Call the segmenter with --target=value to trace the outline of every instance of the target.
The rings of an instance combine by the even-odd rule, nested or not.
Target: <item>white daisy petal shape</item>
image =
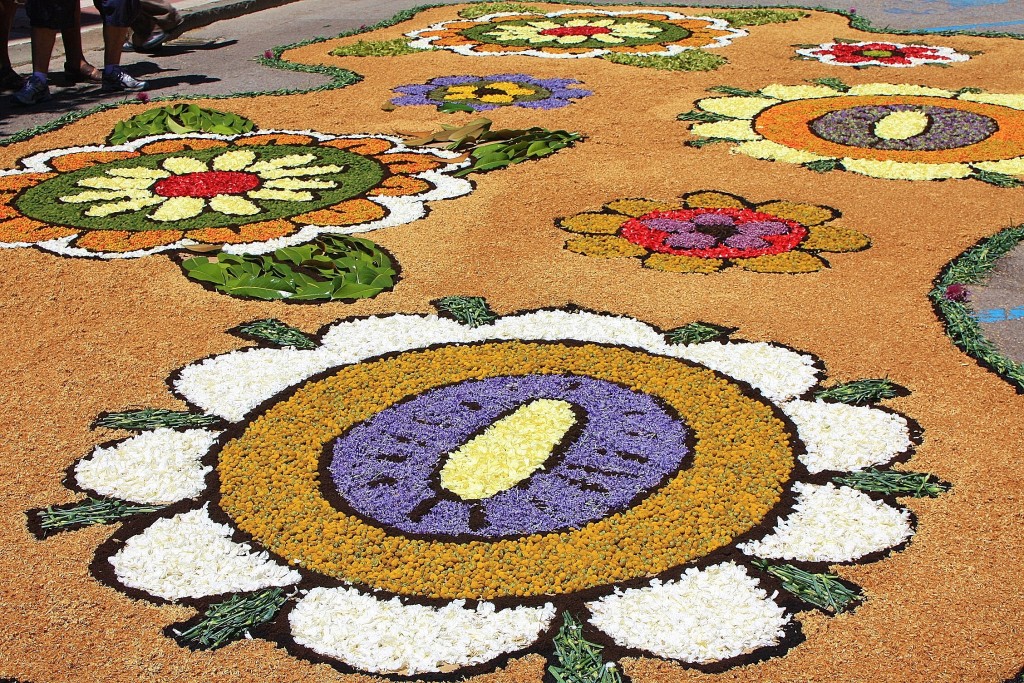
[[[93,217],[101,217],[113,215],[130,211],[136,211],[146,207],[156,205],[163,202],[164,198],[156,196],[150,196],[141,198],[129,199],[122,201],[116,201],[103,204],[97,204],[84,211],[85,215]]]
[[[302,579],[298,573],[271,560],[266,552],[253,553],[248,546],[230,541],[231,527],[212,521],[205,507],[168,518],[159,519],[141,533],[128,539],[121,550],[109,559],[119,581],[124,585],[171,601],[187,597],[196,598],[226,593],[247,592],[269,587],[290,585]]]
[[[243,197],[236,195],[226,195],[222,194],[210,198],[209,205],[211,210],[230,215],[254,215],[261,212],[260,207]]]
[[[254,199],[258,199],[282,201],[294,201],[307,202],[313,200],[313,194],[307,191],[283,190],[265,188],[248,192],[247,195]]]
[[[883,551],[903,543],[913,534],[909,512],[872,499],[863,493],[847,487],[837,487],[830,483],[823,486],[797,483],[793,486],[797,499],[793,514],[779,521],[772,533],[760,540],[741,544],[740,549],[749,555],[765,558],[819,562],[846,562],[856,560],[871,553]]]
[[[904,84],[874,83],[853,85],[845,94],[849,96],[874,95],[899,95],[922,96],[932,96],[946,98],[956,97],[956,92],[943,89],[924,86]]]
[[[824,160],[830,158],[810,152],[792,148],[767,140],[755,140],[741,143],[732,149],[733,153],[741,153],[757,159],[777,161],[798,164]]]
[[[957,96],[957,99],[1004,106],[1016,109],[1024,110],[1024,94],[977,93],[965,92]]]
[[[172,173],[178,175],[209,171],[208,167],[204,162],[188,157],[169,157],[161,164],[163,168]]]
[[[199,197],[171,197],[161,204],[149,217],[157,221],[172,222],[197,216],[202,213],[206,206],[206,200]]]
[[[83,187],[112,190],[125,190],[134,189],[139,190],[149,188],[153,183],[155,179],[147,178],[136,178],[92,176],[78,181],[77,185]]]
[[[587,604],[592,614],[590,622],[611,637],[618,645],[640,649],[659,656],[691,663],[705,663],[735,657],[778,644],[785,634],[784,629],[791,619],[740,566],[730,562],[701,569],[689,568],[678,581],[652,581],[649,587],[626,590]]]
[[[344,170],[343,166],[329,164],[318,166],[310,166],[298,168],[285,168],[271,169],[259,172],[260,177],[267,180],[279,178],[329,174],[338,173]]]
[[[109,175],[117,177],[134,178],[146,178],[155,180],[165,178],[170,175],[168,172],[156,169],[137,167],[131,168],[120,168],[110,169],[105,172]]]
[[[697,101],[696,105],[703,111],[738,119],[752,119],[756,114],[773,105],[778,104],[781,100],[762,97],[729,96],[727,97],[719,97],[707,98]]]
[[[804,393],[819,381],[819,371],[812,356],[762,342],[742,343],[729,343],[709,342],[702,344],[683,346],[678,355],[750,384],[767,398],[776,401],[787,400]]]
[[[782,409],[796,425],[801,439],[805,444],[807,453],[800,458],[810,472],[815,473],[826,470],[851,471],[886,463],[912,446],[907,420],[901,416],[866,406],[855,406],[846,404],[796,400],[782,405]]]
[[[212,161],[212,169],[218,171],[237,171],[248,170],[247,167],[255,161],[256,155],[252,150],[233,150],[224,153],[216,157]]]
[[[905,180],[939,180],[955,178],[965,178],[972,174],[973,170],[967,163],[923,163],[888,161],[882,161],[867,159],[844,158],[841,163],[846,170],[878,178]]]
[[[719,138],[738,141],[761,140],[761,136],[755,132],[749,120],[742,119],[707,123],[695,123],[690,130],[691,134],[712,138]]]
[[[75,468],[75,478],[78,484],[99,494],[138,503],[166,504],[198,496],[205,488],[204,476],[213,468],[201,466],[200,461],[214,443],[219,433],[198,428],[181,432],[166,428],[159,428],[124,440],[112,446],[96,448],[88,457],[79,461]]]
[[[762,95],[780,100],[794,100],[841,96],[839,95],[843,94],[829,87],[818,85],[808,85],[790,86],[779,84],[772,84],[760,90]]]
[[[314,161],[317,157],[312,154],[294,154],[261,161],[254,163],[244,170],[256,173],[290,167],[301,166]]]
[[[438,608],[419,605],[403,605],[397,597],[384,601],[350,588],[313,588],[298,603],[288,616],[294,641],[324,656],[336,658],[363,671],[409,675],[447,671],[488,661],[506,653],[522,649],[532,644],[547,627],[555,616],[555,609],[550,603],[540,607],[518,607],[497,611],[492,603],[482,602],[474,609],[466,609],[464,600],[457,600]]]

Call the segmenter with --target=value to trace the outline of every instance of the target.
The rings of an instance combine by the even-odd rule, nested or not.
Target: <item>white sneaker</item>
[[[143,91],[147,86],[147,82],[133,78],[119,67],[115,67],[110,71],[104,70],[102,84],[102,91]]]

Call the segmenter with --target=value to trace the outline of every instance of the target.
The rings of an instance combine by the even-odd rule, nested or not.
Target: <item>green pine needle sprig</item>
[[[90,498],[68,507],[49,507],[36,513],[40,529],[48,533],[55,533],[66,529],[112,523],[135,515],[159,511],[162,506],[130,504],[116,499]]]
[[[898,496],[909,496],[917,498],[928,497],[934,498],[947,491],[951,488],[950,484],[943,482],[929,473],[889,471],[881,471],[873,468],[865,471],[854,472],[833,478],[833,482],[867,492],[872,492]]]
[[[93,427],[104,427],[114,429],[122,429],[132,431],[142,431],[160,428],[190,428],[207,426],[216,424],[220,422],[219,418],[209,415],[155,408],[147,408],[139,410],[105,413],[95,420]]]
[[[668,343],[675,345],[684,345],[697,344],[715,340],[727,339],[734,329],[698,321],[695,321],[666,332],[665,336]]]
[[[216,649],[236,640],[243,638],[249,630],[273,619],[289,597],[281,588],[270,588],[247,595],[234,595],[227,600],[210,606],[195,625],[181,632],[175,632],[179,641],[183,644],[201,649]]]
[[[900,396],[906,389],[886,378],[878,378],[876,379],[861,379],[819,391],[813,395],[818,399],[846,403],[852,405],[865,405],[875,403],[881,400],[894,398]]]
[[[563,615],[563,624],[554,638],[555,661],[548,667],[548,671],[557,683],[621,683],[621,675],[614,663],[605,663],[601,655],[602,647],[587,640],[583,636],[581,624],[567,612]]]
[[[436,308],[442,313],[446,313],[462,324],[474,328],[493,323],[498,317],[489,307],[484,297],[470,296],[448,296],[434,301]]]
[[[840,613],[849,609],[864,598],[859,591],[851,589],[835,575],[826,573],[810,573],[789,564],[773,565],[762,559],[753,559],[752,564],[780,580],[784,589],[803,601],[820,609],[835,613]]]
[[[250,322],[239,326],[238,331],[244,334],[281,347],[289,347],[302,350],[312,350],[318,345],[313,339],[300,330],[276,319],[264,319]]]

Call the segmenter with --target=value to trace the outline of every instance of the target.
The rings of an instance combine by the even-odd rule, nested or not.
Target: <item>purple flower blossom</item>
[[[264,53],[264,58],[268,59],[272,59],[274,58],[273,51],[271,50],[266,50]]]
[[[138,92],[135,97],[138,102],[144,103],[148,103],[150,99],[150,95],[145,92]]]
[[[764,249],[771,245],[761,238],[768,235],[782,235],[788,233],[790,229],[787,224],[777,221],[761,221],[739,222],[729,215],[713,213],[704,213],[696,216],[691,220],[681,220],[669,218],[658,218],[643,220],[643,224],[650,228],[670,233],[665,239],[665,245],[678,249],[709,249],[720,246],[738,249]]]
[[[946,300],[962,303],[969,301],[970,293],[966,286],[958,283],[954,283],[947,286],[943,295]]]
[[[404,96],[392,99],[391,104],[398,106],[411,106],[422,105],[439,106],[454,101],[472,107],[474,111],[488,111],[504,106],[514,106],[533,109],[552,109],[567,106],[572,100],[588,96],[593,92],[572,87],[581,83],[574,79],[539,79],[523,74],[496,74],[487,76],[465,75],[442,76],[434,78],[422,84],[413,84],[398,86],[393,91]],[[513,83],[534,91],[531,95],[511,94],[513,101],[509,103],[486,102],[480,99],[488,95],[508,95],[505,88],[494,84]],[[459,92],[451,93],[452,89],[461,86],[473,86],[473,92],[466,97]]]

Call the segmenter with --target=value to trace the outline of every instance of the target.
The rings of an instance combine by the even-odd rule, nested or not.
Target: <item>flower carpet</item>
[[[275,49],[257,66],[320,70],[335,81],[322,91],[124,104],[19,137],[0,148],[0,256],[8,275],[2,475],[0,680],[28,682],[467,680],[495,683],[672,683],[688,681],[1008,681],[1024,666],[1021,498],[1022,371],[979,336],[968,288],[1020,239],[1024,191],[1024,76],[1015,68],[1020,40],[997,36],[884,34],[840,12],[490,2],[420,8],[351,35]]]

